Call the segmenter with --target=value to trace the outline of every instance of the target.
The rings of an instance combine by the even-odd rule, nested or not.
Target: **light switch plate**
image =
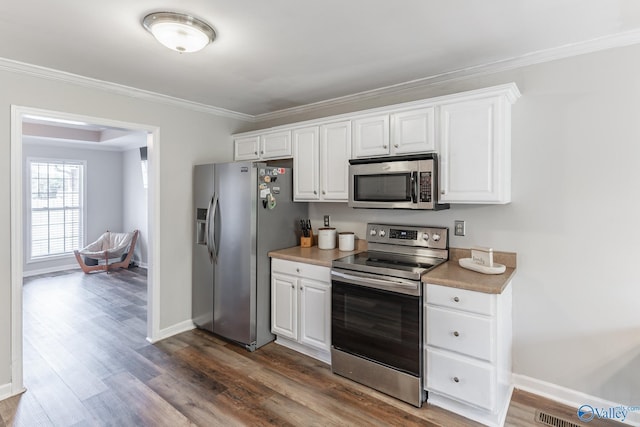
[[[455,220],[454,223],[454,235],[459,236],[465,236],[466,232],[466,225],[464,220]]]

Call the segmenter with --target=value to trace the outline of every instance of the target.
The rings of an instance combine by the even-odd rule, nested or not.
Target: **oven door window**
[[[406,173],[373,174],[357,175],[354,176],[354,191],[353,200],[367,202],[412,202],[411,179],[411,173]]]
[[[418,377],[421,370],[421,322],[420,297],[403,295],[344,283],[333,280],[332,285],[332,343],[335,348],[382,364]]]

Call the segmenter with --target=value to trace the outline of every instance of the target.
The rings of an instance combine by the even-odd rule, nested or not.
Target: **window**
[[[28,224],[30,235],[28,239],[29,260],[33,261],[68,254],[81,247],[84,242],[84,163],[79,161],[53,160],[39,160],[29,159],[28,164],[30,188]]]
[[[143,183],[143,188],[146,189],[148,188],[148,168],[147,151],[147,147],[140,147],[139,150],[140,150],[141,162],[142,175]]]

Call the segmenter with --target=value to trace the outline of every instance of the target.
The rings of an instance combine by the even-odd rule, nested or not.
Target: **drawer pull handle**
[[[454,377],[453,380],[454,382],[459,383],[459,381],[460,381],[458,377]]]
[[[296,268],[296,272],[299,273],[300,273],[300,269],[298,268]]]
[[[460,335],[458,331],[454,331],[453,334],[455,337],[459,337],[459,335]]]
[[[459,297],[455,297],[454,296],[453,301],[457,303],[457,302],[461,301],[459,299]]]

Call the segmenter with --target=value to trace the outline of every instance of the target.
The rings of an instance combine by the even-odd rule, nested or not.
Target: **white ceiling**
[[[117,0],[95,1],[61,0],[7,0],[0,3],[0,57],[165,95],[197,103],[255,116],[413,81],[432,78],[502,61],[522,59],[543,51],[551,54],[556,50],[584,46],[584,42],[608,40],[637,43],[640,39],[640,1],[636,0],[235,0]],[[214,43],[196,54],[179,54],[160,45],[141,26],[141,20],[147,13],[164,10],[190,13],[210,23],[219,35]]]

